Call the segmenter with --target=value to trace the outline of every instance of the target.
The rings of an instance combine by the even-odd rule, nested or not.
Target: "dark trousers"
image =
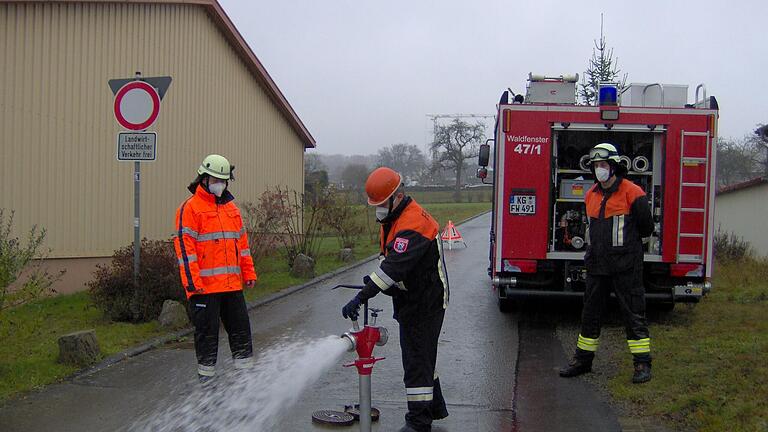
[[[645,301],[642,270],[642,266],[638,266],[626,272],[609,275],[587,275],[582,316],[581,336],[598,340],[606,307],[611,292],[615,293],[625,326],[628,342],[650,338],[645,313]],[[635,362],[651,362],[650,352],[634,355]],[[576,354],[591,360],[594,355],[594,352],[578,350]]]
[[[442,310],[426,316],[415,316],[404,319],[399,317],[400,341],[404,373],[404,383],[406,388],[408,411],[405,416],[406,422],[416,430],[430,430],[433,419],[443,418],[448,415],[439,380],[435,372],[438,343],[445,312]]]
[[[253,355],[250,323],[246,303],[242,291],[234,291],[221,293],[194,295],[190,297],[189,302],[190,313],[195,330],[194,337],[194,342],[198,365],[198,374],[202,376],[213,376],[217,358],[219,335],[219,320],[221,320],[228,335],[229,343],[232,355],[234,360],[250,359]]]

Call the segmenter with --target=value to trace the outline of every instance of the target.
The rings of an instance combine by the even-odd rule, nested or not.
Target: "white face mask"
[[[595,175],[598,181],[602,182],[606,182],[610,177],[610,170],[603,168],[595,168]]]
[[[376,216],[377,221],[381,221],[386,218],[389,214],[389,209],[386,207],[379,207],[377,206],[375,210]]]
[[[212,183],[214,184],[209,184],[208,189],[211,193],[220,198],[226,188],[226,183]]]

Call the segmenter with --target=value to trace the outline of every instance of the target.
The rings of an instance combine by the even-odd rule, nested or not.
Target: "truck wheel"
[[[503,313],[509,313],[515,311],[516,307],[516,303],[511,299],[498,298],[498,302],[499,310]]]

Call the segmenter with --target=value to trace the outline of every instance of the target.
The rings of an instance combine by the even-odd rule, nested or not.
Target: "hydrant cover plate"
[[[321,410],[313,412],[312,417],[312,421],[316,423],[337,426],[348,426],[353,424],[355,419],[352,415],[344,412],[329,410]]]
[[[359,411],[359,404],[355,404],[354,406],[346,405],[345,408],[345,412],[352,415],[356,421],[359,421],[360,412]],[[379,409],[372,406],[371,411],[371,418],[373,422],[379,421],[380,413]]]

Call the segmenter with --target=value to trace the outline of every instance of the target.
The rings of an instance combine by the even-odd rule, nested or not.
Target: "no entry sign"
[[[115,117],[119,124],[126,129],[138,131],[147,129],[155,122],[159,114],[160,106],[160,98],[156,89],[151,85],[143,81],[131,81],[121,87],[115,94],[114,107],[114,111]]]

